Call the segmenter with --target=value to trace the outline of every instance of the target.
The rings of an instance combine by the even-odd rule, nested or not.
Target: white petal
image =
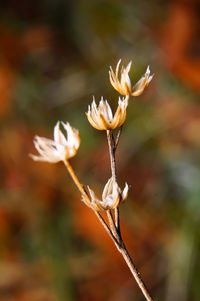
[[[60,122],[59,120],[54,128],[54,141],[57,143],[64,145],[66,145],[67,142],[65,137],[63,133],[61,132],[60,127]]]
[[[129,73],[130,69],[131,69],[132,61],[130,61],[125,69],[125,72],[128,73]]]
[[[112,176],[107,182],[104,188],[102,195],[102,200],[104,200],[108,195],[112,193],[113,180]]]
[[[128,192],[129,188],[127,183],[125,183],[125,185],[124,189],[122,193],[122,200],[125,201],[126,200],[128,196]]]
[[[108,120],[111,122],[113,118],[113,116],[111,108],[108,102],[107,101],[106,99],[105,104],[108,117]]]

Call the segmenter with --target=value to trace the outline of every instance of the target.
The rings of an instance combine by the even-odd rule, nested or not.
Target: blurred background
[[[136,82],[145,71],[148,64],[155,75],[150,85],[141,96],[130,99],[127,120],[123,130],[117,154],[118,180],[121,188],[126,180],[131,187],[128,200],[121,207],[122,232],[128,248],[143,278],[155,300],[172,301],[200,301],[200,166],[200,107],[199,103],[200,83],[200,45],[199,41],[200,23],[200,1],[125,0],[98,0],[72,1],[62,0],[24,1],[9,0],[1,2],[0,15],[0,215],[0,301],[105,301],[143,301],[143,297],[123,260],[94,215],[80,200],[80,195],[62,164],[35,163],[28,157],[28,153],[36,153],[32,141],[35,134],[51,138],[56,120],[70,121],[71,125],[80,130],[82,141],[78,154],[71,162],[83,183],[88,184],[100,194],[110,175],[109,160],[105,133],[92,128],[88,122],[85,114],[94,94],[98,101],[101,95],[108,99],[115,110],[118,96],[110,84],[108,77],[109,65],[115,66],[120,57],[125,65],[133,59],[133,65],[130,74],[132,82]]]

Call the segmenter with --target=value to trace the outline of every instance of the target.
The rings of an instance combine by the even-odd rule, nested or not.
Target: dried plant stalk
[[[144,76],[132,87],[130,79],[128,74],[131,66],[131,61],[125,69],[122,65],[121,74],[119,78],[119,72],[120,60],[117,65],[115,73],[110,67],[109,75],[112,86],[121,94],[126,97],[119,99],[117,109],[114,115],[108,102],[101,97],[98,107],[94,98],[92,104],[88,108],[87,116],[88,120],[93,127],[98,130],[106,130],[110,159],[111,172],[112,176],[105,185],[102,195],[102,200],[99,200],[92,189],[88,185],[87,189],[82,185],[68,160],[72,157],[75,156],[80,145],[80,136],[78,130],[72,128],[70,124],[62,122],[62,125],[68,137],[66,138],[60,128],[60,122],[58,122],[54,128],[54,138],[53,140],[42,137],[36,136],[34,142],[35,146],[40,156],[30,155],[33,160],[38,161],[44,161],[52,163],[56,163],[62,160],[74,182],[81,194],[83,202],[90,208],[91,208],[114,243],[118,250],[122,255],[125,261],[147,301],[153,301],[149,293],[126,248],[121,235],[120,226],[119,205],[126,200],[128,193],[128,186],[126,182],[123,192],[117,184],[116,165],[116,161],[115,156],[123,126],[126,118],[129,96],[137,96],[141,94],[153,78],[148,67]],[[115,139],[112,131],[117,128],[120,128]],[[107,220],[102,216],[101,211],[105,211],[107,215]]]

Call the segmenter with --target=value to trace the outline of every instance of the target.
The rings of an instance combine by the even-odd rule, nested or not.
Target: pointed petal
[[[106,99],[105,104],[106,109],[107,113],[108,119],[110,122],[113,118],[113,116],[111,108],[108,102],[107,101]]]
[[[107,182],[104,188],[102,195],[102,200],[104,200],[108,195],[112,193],[113,180],[112,176]]]
[[[137,96],[141,95],[145,88],[146,87],[148,86],[153,77],[153,75],[150,75],[150,67],[148,66],[145,73],[137,83],[133,86],[131,95],[133,96]]]
[[[105,128],[101,128],[103,127],[98,124],[96,120],[95,121],[93,117],[92,119],[92,114],[90,113],[86,113],[86,115],[90,124],[96,129],[98,130],[102,130]]]
[[[59,144],[66,145],[67,141],[64,135],[61,131],[60,128],[60,121],[58,121],[55,126],[54,129],[54,141]]]
[[[121,60],[120,58],[117,64],[115,73],[116,77],[117,79],[118,77],[119,68],[121,61]]]
[[[122,193],[122,201],[125,201],[126,200],[128,196],[128,192],[129,188],[127,183],[125,183],[125,185],[124,189]]]

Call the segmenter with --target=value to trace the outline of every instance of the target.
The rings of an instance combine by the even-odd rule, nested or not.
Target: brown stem
[[[149,294],[142,279],[133,262],[124,244],[118,229],[114,223],[112,215],[110,211],[107,212],[108,218],[110,224],[111,230],[99,212],[93,210],[96,215],[106,231],[113,241],[117,248],[124,258],[129,268],[140,288],[147,301],[153,301],[153,300]],[[82,184],[81,184],[72,167],[68,160],[65,160],[64,163],[73,180],[78,188],[82,196],[83,195],[84,196],[84,200],[86,204],[90,207],[90,199],[85,190]]]
[[[139,272],[138,272],[136,267],[125,246],[122,240],[121,241],[121,246],[119,247],[117,247],[119,251],[122,255],[131,272],[135,279],[143,294],[147,301],[153,301],[153,300],[148,291],[141,277]]]
[[[108,210],[106,211],[110,227],[110,228],[112,232],[119,244],[120,244],[120,237],[118,232],[114,221],[113,218],[111,210]]]
[[[120,127],[115,140],[115,152],[119,143],[119,141],[123,127],[123,125]]]
[[[109,235],[115,244],[117,248],[119,247],[119,243],[117,239],[107,224],[99,212],[95,211],[94,212],[105,229],[106,231]]]
[[[68,160],[65,160],[64,163],[69,173],[73,180],[80,192],[83,197],[84,195],[84,200],[86,203],[86,205],[90,207],[90,200],[83,185],[80,182],[71,165]]]
[[[113,135],[112,130],[107,130],[107,139],[109,148],[109,152],[110,158],[111,168],[112,178],[113,178],[115,182],[117,178],[116,175],[116,162],[115,157],[116,147],[117,147],[115,142],[114,139]],[[115,217],[115,224],[120,234],[119,217],[119,209],[118,207],[114,209]]]
[[[112,176],[114,181],[116,181],[116,169],[115,152],[115,144],[113,135],[112,130],[107,130],[107,137],[109,149],[110,159],[111,166],[111,170]]]
[[[64,163],[69,173],[73,180],[80,192],[84,197],[83,201],[84,201],[86,205],[90,207],[92,209],[90,205],[90,199],[87,193],[84,188],[84,187],[79,180],[72,167],[68,160],[65,160]],[[106,231],[114,242],[115,244],[119,244],[118,243],[115,237],[112,232],[103,218],[100,213],[94,210],[93,210],[96,215],[101,223],[105,229]]]

